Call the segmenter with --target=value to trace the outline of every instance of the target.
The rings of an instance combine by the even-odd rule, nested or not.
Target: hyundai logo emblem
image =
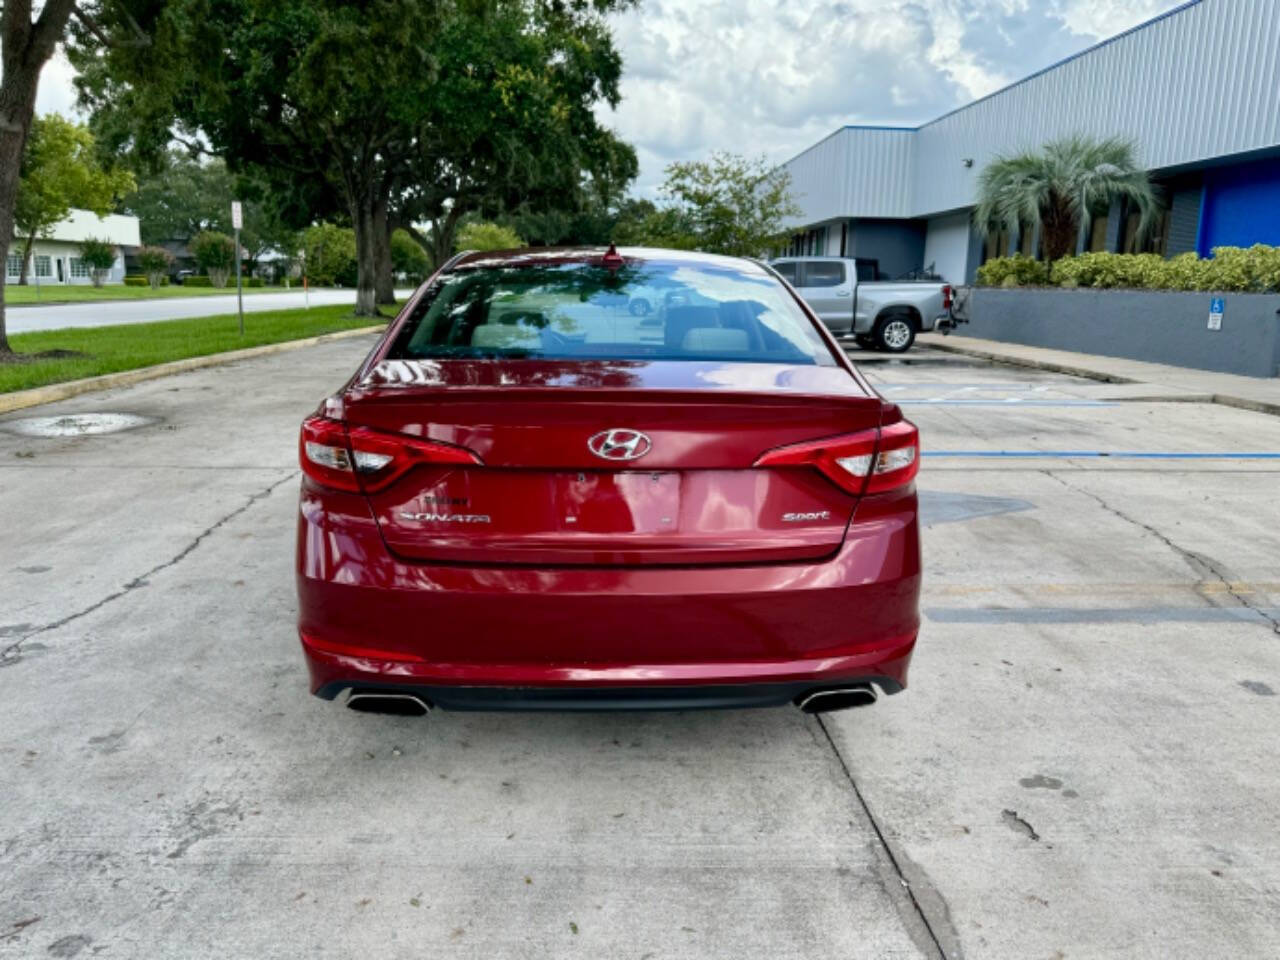
[[[638,459],[650,451],[653,443],[646,434],[630,429],[616,428],[602,431],[591,436],[587,442],[589,450],[599,458],[615,461],[628,461]]]

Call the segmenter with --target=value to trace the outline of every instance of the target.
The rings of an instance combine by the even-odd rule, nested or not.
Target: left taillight
[[[317,483],[336,489],[354,492],[374,492],[385,487],[418,464],[460,464],[479,465],[483,462],[473,452],[462,447],[359,427],[348,427],[340,421],[320,416],[312,416],[303,422],[300,437],[300,463],[305,474]]]
[[[905,486],[913,480],[919,470],[919,441],[917,428],[908,421],[902,420],[885,427],[791,445],[766,452],[754,462],[756,467],[802,466],[816,468],[839,487],[855,495],[867,495],[888,492]]]

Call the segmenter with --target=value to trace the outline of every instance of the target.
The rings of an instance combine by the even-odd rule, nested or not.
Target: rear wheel
[[[913,345],[916,334],[916,325],[910,314],[900,313],[886,314],[877,321],[874,331],[875,344],[878,349],[890,353],[903,353]]]

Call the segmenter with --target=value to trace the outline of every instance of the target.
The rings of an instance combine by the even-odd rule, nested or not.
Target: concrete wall
[[[1260,377],[1280,376],[1280,295],[1262,294],[1101,290],[1013,289],[976,288],[970,303],[970,323],[959,327],[956,333],[988,339]],[[1215,295],[1226,299],[1221,331],[1207,330],[1210,301]]]

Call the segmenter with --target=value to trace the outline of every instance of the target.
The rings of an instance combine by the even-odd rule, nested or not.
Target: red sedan
[[[809,712],[861,705],[903,688],[919,625],[920,551],[914,479],[919,461],[917,430],[895,405],[879,397],[792,289],[768,267],[749,260],[661,250],[612,248],[474,253],[451,260],[416,292],[354,376],[303,423],[299,448],[303,471],[297,541],[299,629],[315,695],[369,711],[420,713],[430,708],[607,709],[797,704]]]

